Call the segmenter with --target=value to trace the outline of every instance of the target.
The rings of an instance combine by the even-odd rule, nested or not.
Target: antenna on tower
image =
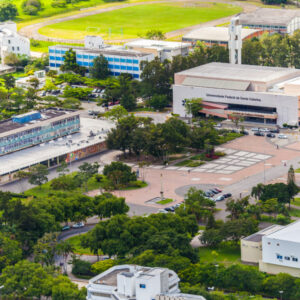
[[[230,22],[229,31],[229,41],[228,45],[229,49],[229,60],[231,64],[241,64],[241,56],[242,42],[241,33],[242,27],[239,23],[239,17],[237,16],[233,18],[232,18]]]

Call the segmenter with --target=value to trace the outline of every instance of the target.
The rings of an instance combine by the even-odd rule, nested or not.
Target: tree
[[[230,117],[229,118],[233,123],[236,127],[237,128],[238,128],[239,124],[244,121],[244,117],[240,115],[236,114],[232,114],[228,116]]]
[[[237,219],[241,218],[239,217],[246,212],[246,208],[248,207],[249,203],[249,196],[247,196],[240,199],[236,199],[236,200],[231,198],[226,201],[226,211],[230,212],[230,216],[229,214],[228,218],[229,216],[231,220]]]
[[[258,186],[254,186],[251,191],[251,196],[254,196],[256,200],[257,199],[260,199],[260,197],[262,194],[264,190],[264,186],[265,188],[264,184],[260,183],[258,184],[256,185]]]
[[[186,99],[185,102],[185,110],[187,114],[187,115],[191,115],[193,118],[197,117],[202,108],[202,99],[200,98],[195,98],[191,99]]]
[[[37,89],[38,88],[40,83],[39,82],[38,78],[34,77],[33,77],[28,80],[28,81],[30,85],[33,89]]]
[[[128,116],[128,111],[122,106],[119,105],[115,106],[111,109],[105,113],[105,117],[110,119],[114,121],[118,121],[122,118]]]
[[[107,270],[115,265],[115,261],[112,259],[108,259],[106,260],[98,261],[92,265],[91,270],[96,274],[100,274]]]
[[[151,29],[153,30],[148,30],[145,35],[146,40],[147,39],[156,40],[165,40],[166,38],[164,34],[161,30]]]
[[[167,96],[165,95],[154,95],[147,101],[147,105],[155,109],[156,110],[161,110],[167,106],[169,102]]]
[[[11,89],[15,87],[15,82],[16,80],[14,76],[10,74],[6,74],[2,76],[3,80],[4,78],[5,86],[7,89]]]
[[[113,195],[108,193],[103,194],[94,198],[95,212],[101,220],[104,218],[109,218],[115,215],[120,214],[125,214],[129,211],[129,207],[125,202],[125,198],[117,198],[117,197]]]
[[[18,14],[17,8],[16,5],[10,2],[4,2],[0,4],[0,21],[3,22],[9,20],[13,20]]]
[[[26,0],[22,2],[22,7],[24,14],[31,15],[37,15],[38,13],[42,8],[41,2],[38,0]]]
[[[219,229],[212,229],[214,228],[205,230],[199,238],[201,242],[202,243],[207,246],[212,247],[216,247],[223,241],[223,237],[221,234]]]
[[[60,70],[64,72],[73,72],[79,74],[83,76],[85,74],[86,70],[84,67],[78,65],[76,59],[76,53],[72,48],[66,52],[64,56],[64,63],[60,66]]]
[[[40,186],[48,181],[47,175],[49,174],[48,168],[45,165],[39,164],[32,167],[31,167],[29,175],[29,183]]]
[[[86,162],[79,166],[79,170],[81,170],[77,173],[76,177],[81,185],[85,184],[85,189],[87,192],[88,188],[87,184],[89,179],[94,175],[98,173],[99,166],[100,165],[96,162],[92,164]]]
[[[127,186],[129,182],[137,180],[136,173],[131,171],[131,167],[121,162],[113,162],[109,165],[106,165],[104,168],[103,173],[111,182],[114,188],[117,188],[121,186]]]
[[[105,79],[109,76],[110,72],[108,66],[108,62],[106,58],[101,54],[93,59],[93,64],[90,68],[90,73],[92,77],[92,78],[99,79]]]
[[[59,176],[63,176],[67,174],[69,171],[67,163],[64,161],[63,160],[59,166],[58,166],[56,170],[59,174]]]
[[[45,233],[43,237],[38,240],[36,245],[34,247],[34,258],[35,262],[39,262],[43,265],[49,266],[54,264],[54,261],[56,253],[57,253],[58,233]]]
[[[288,172],[287,185],[288,190],[290,197],[290,199],[293,199],[295,195],[299,192],[299,187],[296,185],[295,180],[295,173],[292,165],[291,165]],[[290,200],[289,202],[289,208],[290,206]]]
[[[263,192],[260,197],[260,200],[264,202],[265,201],[272,198],[277,198],[279,203],[289,203],[291,199],[291,195],[287,184],[281,183],[277,183],[273,184],[269,184],[264,186]]]
[[[56,252],[63,257],[63,261],[64,265],[63,264],[64,270],[65,275],[67,272],[67,260],[68,256],[74,252],[74,247],[67,239],[66,241],[62,241],[57,244],[56,247]]]

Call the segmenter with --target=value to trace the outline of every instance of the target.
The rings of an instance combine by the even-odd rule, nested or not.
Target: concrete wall
[[[241,262],[258,264],[259,262],[262,258],[262,247],[261,242],[256,242],[244,240],[242,238],[241,243],[241,260],[243,261]]]
[[[228,103],[244,105],[262,106],[276,108],[278,115],[277,124],[281,126],[283,123],[294,124],[298,124],[298,97],[281,94],[262,93],[245,91],[228,90],[212,88],[206,88],[191,86],[186,86],[175,84],[173,87],[173,112],[184,118],[186,114],[183,99],[201,98],[205,101],[209,101],[219,103]],[[178,82],[182,79],[177,74]]]
[[[300,277],[300,269],[296,268],[293,268],[285,266],[281,266],[273,264],[265,263],[263,261],[259,261],[259,270],[262,272],[264,272],[272,274],[286,273],[291,275],[292,276],[296,277]]]

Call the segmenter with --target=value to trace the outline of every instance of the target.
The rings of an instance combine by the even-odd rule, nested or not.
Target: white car
[[[280,139],[287,139],[288,137],[286,135],[282,134],[278,134],[277,138],[278,137]]]
[[[264,132],[268,132],[271,131],[267,128],[260,128],[259,131]]]
[[[73,228],[81,228],[85,226],[86,225],[82,222],[77,222],[79,223],[75,223],[72,227]]]
[[[251,131],[256,132],[254,131],[259,131],[259,128],[251,128]]]

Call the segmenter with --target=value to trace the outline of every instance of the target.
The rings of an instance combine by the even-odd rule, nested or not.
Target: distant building
[[[198,113],[208,116],[213,116],[230,119],[232,115],[238,115],[243,117],[246,122],[261,123],[283,126],[284,122],[291,125],[298,125],[300,120],[300,70],[292,68],[282,68],[251,65],[245,65],[222,63],[210,63],[203,65],[177,73],[176,72],[173,87],[173,112],[183,117],[187,117],[185,106],[186,99],[198,98],[202,98],[203,102],[203,109]]]
[[[189,48],[191,47],[191,43],[174,42],[168,41],[156,40],[142,39],[138,39],[133,41],[129,42],[124,45],[127,49],[139,51],[143,53],[152,53],[162,61],[166,60],[164,59],[172,60],[174,56],[180,55],[183,56],[187,56],[189,53]]]
[[[240,245],[241,247],[241,260],[243,263],[252,264],[258,265],[259,262],[262,258],[262,237],[278,230],[282,228],[284,226],[278,225],[273,225],[269,227],[268,227],[249,236],[241,239]]]
[[[207,46],[218,45],[222,46],[227,47],[230,39],[229,32],[227,27],[203,27],[205,28],[200,28],[192,31],[183,36],[182,39],[183,42],[191,42],[194,46],[198,41],[203,43]],[[247,39],[251,39],[251,38],[259,36],[263,31],[255,29],[250,29],[242,28],[241,33],[241,37],[243,41]]]
[[[300,9],[282,9],[264,8],[260,8],[252,12],[247,13],[243,13],[239,15],[239,23],[244,27],[254,29],[259,29],[264,31],[273,32],[292,34],[296,30],[300,29]]]
[[[0,23],[0,38],[1,56],[5,55],[9,53],[14,53],[19,55],[23,55],[30,56],[30,40],[27,38],[22,36],[17,33],[17,27],[16,23],[9,21],[10,22]]]
[[[37,89],[40,89],[44,87],[45,85],[46,79],[46,75],[44,70],[34,71],[34,75],[26,76],[27,77],[22,77],[16,80],[16,86],[22,88],[27,88],[31,87],[31,84],[30,79],[35,78],[37,78],[39,81],[39,85]]]
[[[191,295],[181,294],[178,287],[179,279],[175,272],[166,268],[153,268],[134,265],[119,265],[113,267],[93,278],[89,280],[89,283],[87,287],[87,300],[124,300],[122,299],[138,300],[205,300],[204,297]]]
[[[79,111],[74,111],[55,108],[47,109],[40,111],[34,111],[20,115],[15,116],[10,119],[0,121],[0,155],[3,155],[42,143],[67,135],[78,132],[80,127]]]
[[[286,226],[282,226],[274,225],[264,230],[241,240],[242,261],[259,264],[259,270],[263,272],[272,273],[270,274],[287,273],[296,277],[300,277],[300,221],[296,221]],[[261,246],[261,252],[260,254],[254,246],[253,248],[254,242],[258,247]],[[253,242],[251,247],[248,242]]]
[[[50,46],[49,49],[49,63],[50,69],[58,70],[63,63],[65,53],[72,48],[76,53],[76,61],[81,66],[86,67],[88,74],[89,70],[89,67],[92,67],[94,58],[102,55],[108,60],[108,67],[112,76],[118,76],[123,73],[131,74],[133,78],[139,80],[142,72],[140,64],[143,61],[150,61],[154,59],[154,54],[150,53],[145,53],[138,51],[124,49],[122,46],[113,46],[105,45],[100,37],[88,36],[85,40],[85,47],[60,45]]]

